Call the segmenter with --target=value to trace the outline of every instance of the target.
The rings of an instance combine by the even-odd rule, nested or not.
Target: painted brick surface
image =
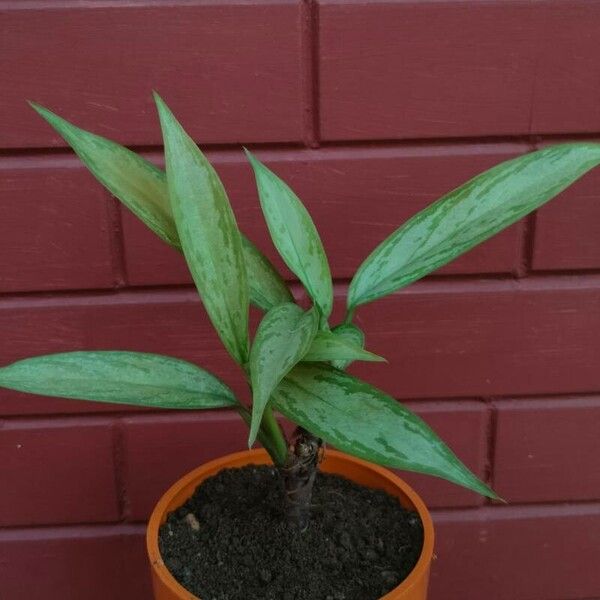
[[[537,50],[531,116],[531,132],[562,133],[591,132],[600,131],[600,108],[596,101],[600,94],[600,81],[592,74],[598,67],[598,55],[594,51],[600,19],[600,4],[586,0],[551,0],[538,7],[532,25]]]
[[[367,376],[388,391],[401,398],[464,396],[496,396],[516,393],[529,394],[589,392],[600,387],[600,371],[597,364],[598,346],[600,291],[595,278],[573,277],[569,278],[528,278],[518,282],[508,281],[430,282],[418,283],[399,293],[360,308],[357,313],[357,321],[367,333],[367,345],[373,351],[390,359],[390,366],[383,363],[356,367],[355,372]]]
[[[247,428],[237,413],[229,413],[222,411],[213,411],[204,413],[189,415],[153,416],[124,419],[123,427],[125,460],[124,479],[128,509],[128,518],[135,520],[146,520],[161,495],[181,476],[204,463],[229,453],[247,449]]]
[[[36,598],[54,598],[65,600],[151,600],[150,580],[146,561],[142,526],[105,526],[101,527],[79,527],[15,530],[0,530],[0,587],[4,598],[12,600],[24,600]]]
[[[460,511],[443,513],[434,516],[437,532],[436,550],[437,558],[433,566],[431,581],[431,600],[529,600],[536,598],[551,600],[595,598],[600,588],[600,573],[596,567],[598,544],[600,533],[600,510],[598,505],[584,505],[579,506],[486,508],[467,512]]]
[[[41,420],[32,422],[24,421],[7,421],[0,424],[0,478],[3,490],[0,499],[0,526],[31,525],[117,521],[119,517],[113,453],[113,433],[109,422],[71,420],[64,421]]]
[[[526,151],[526,146],[515,144],[393,148],[298,151],[257,152],[258,157],[288,182],[307,206],[317,226],[327,252],[334,278],[350,278],[370,252],[408,218],[432,202],[483,170]],[[169,284],[187,283],[191,281],[182,257],[156,237],[128,211],[123,210],[123,222],[128,280],[132,285]],[[274,250],[264,223],[251,170],[241,151],[209,153],[225,184],[241,229],[265,251],[277,266],[291,276]],[[510,273],[518,271],[522,244],[522,224],[518,224],[440,270],[441,274]]]
[[[100,186],[91,185],[93,179],[73,160],[2,158],[0,165],[0,293],[36,290],[106,288],[114,286],[111,240],[112,230],[108,209],[108,196]]]
[[[600,455],[598,442],[600,429],[600,398],[593,397],[580,399],[529,399],[509,400],[498,402],[494,481],[497,491],[510,502],[600,500]]]
[[[57,6],[19,7],[19,3],[2,9],[3,31],[0,52],[3,57],[3,79],[10,77],[11,85],[3,89],[0,127],[3,133],[0,143],[2,147],[27,147],[64,145],[63,141],[27,106],[25,99],[34,99],[82,126],[123,143],[141,145],[158,144],[161,139],[158,121],[151,96],[152,88],[160,92],[192,134],[205,142],[288,141],[301,139],[302,101],[300,66],[299,2],[293,0],[244,2],[231,0],[196,3],[182,2],[135,2],[122,6],[114,3],[82,6],[70,2]]]
[[[191,284],[181,257],[153,237],[85,172],[55,133],[26,106],[25,98],[37,100],[84,127],[134,147],[155,162],[161,163],[160,131],[149,91],[157,88],[218,167],[243,230],[282,268],[262,220],[252,175],[239,147],[246,143],[299,193],[322,233],[335,279],[337,320],[351,274],[373,248],[408,217],[470,177],[500,161],[561,140],[598,138],[600,115],[597,39],[600,5],[596,0],[428,0],[134,0],[130,2],[13,2],[0,0],[0,75],[7,83],[0,95],[0,365],[31,355],[78,349],[124,349],[164,353],[198,362],[225,380],[244,399],[248,388],[219,343]],[[430,600],[590,600],[599,598],[600,483],[597,450],[600,382],[599,171],[590,174],[534,215],[442,269],[431,278],[357,311],[357,322],[367,331],[367,347],[390,361],[351,369],[414,408],[479,476],[491,482],[512,505],[499,507],[438,479],[403,473],[435,511],[437,542]],[[124,406],[47,398],[0,390],[0,597],[12,600],[150,600],[142,527],[157,497],[182,473],[218,455],[245,447],[246,434],[238,416],[225,412],[161,413]],[[291,273],[283,269],[302,305],[309,302]]]
[[[560,0],[540,3],[520,2],[416,2],[356,1],[320,0],[319,62],[322,136],[329,140],[357,140],[434,137],[454,137],[583,131],[597,131],[600,125],[600,110],[594,100],[600,92],[600,82],[592,75],[598,66],[598,58],[593,48],[600,19],[600,10],[595,2]]]

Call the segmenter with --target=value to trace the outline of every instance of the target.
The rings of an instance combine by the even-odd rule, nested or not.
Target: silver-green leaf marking
[[[309,349],[302,359],[304,362],[311,361],[316,362],[336,361],[351,362],[356,360],[374,362],[385,362],[384,358],[364,349],[353,341],[333,331],[319,331],[315,337]]]
[[[365,345],[365,334],[358,326],[352,323],[344,323],[335,327],[331,331],[338,337],[363,349]],[[335,360],[331,361],[331,364],[338,369],[345,370],[354,361],[345,359],[343,360]]]
[[[167,179],[172,210],[184,254],[195,283],[211,321],[225,346],[233,358],[241,365],[248,361],[248,322],[249,300],[247,278],[242,251],[241,237],[224,188],[216,172],[194,142],[186,133],[163,101],[155,95],[163,133]]]
[[[558,194],[600,162],[600,143],[571,143],[551,147],[504,162],[481,174],[443,197],[410,219],[377,247],[360,266],[351,283],[348,298],[348,307],[351,312],[358,306],[377,299],[403,287],[437,269],[492,236],[537,208]]]
[[[249,362],[253,392],[252,421],[249,439],[249,447],[254,443],[266,407],[273,391],[282,379],[305,354],[315,336],[319,322],[319,316],[314,308],[306,312],[292,302],[272,308],[263,318],[258,328],[251,351]]]
[[[330,315],[333,303],[333,290],[330,269],[320,237],[308,212],[291,188],[249,152],[245,150],[255,173],[261,206],[270,234],[277,249],[287,265],[303,284],[325,319]]]
[[[166,176],[163,171],[139,155],[112,141],[79,128],[40,105],[31,102],[32,107],[57,131],[73,149],[93,175],[116,197],[156,234],[164,241],[181,252],[181,245],[170,206]],[[250,240],[242,236],[244,258],[249,281],[251,302],[260,308],[266,310],[283,302],[292,301],[292,297],[284,281],[269,261]]]
[[[83,351],[46,355],[21,360],[0,369],[0,387],[47,396],[160,408],[181,409],[197,409],[235,406],[237,402],[233,392],[215,376],[191,363],[171,357],[146,353],[119,351]]]
[[[497,495],[470,471],[429,427],[426,423],[391,397],[370,385],[342,371],[321,363],[300,363],[282,381],[273,395],[274,407],[289,419],[343,451],[378,464],[438,476],[495,499]]]

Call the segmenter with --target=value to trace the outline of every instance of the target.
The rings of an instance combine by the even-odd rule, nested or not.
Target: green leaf
[[[363,349],[362,346],[355,343],[332,331],[319,331],[315,337],[309,349],[302,359],[303,362],[314,361],[339,361],[350,362],[357,360],[375,362],[387,362],[384,358],[368,351]]]
[[[254,170],[262,209],[274,244],[287,265],[303,284],[325,319],[330,315],[333,303],[333,294],[331,274],[323,246],[315,226],[308,212],[299,199],[289,186],[246,150],[247,155]]]
[[[241,365],[248,361],[248,322],[249,302],[247,278],[242,251],[241,237],[224,188],[216,172],[194,142],[186,133],[163,101],[155,94],[164,140],[167,179],[172,210],[185,257],[210,319],[231,356]]]
[[[191,363],[179,359],[155,354],[118,351],[93,351],[60,353],[24,359],[0,369],[0,386],[19,391],[49,396],[162,408],[185,409],[196,409],[235,406],[237,402],[231,390],[213,375]]]
[[[547,148],[500,164],[476,177],[448,194],[406,222],[374,250],[359,268],[351,283],[348,298],[349,310],[393,292],[426,275],[457,257],[505,228],[554,197],[592,168],[600,164],[600,144],[588,143],[571,143]]]
[[[294,303],[286,303],[271,309],[263,318],[258,328],[251,350],[249,363],[253,393],[252,421],[249,439],[249,447],[254,443],[270,396],[281,380],[305,354],[316,334],[320,318],[314,308],[306,312]]]
[[[79,128],[43,107],[34,103],[30,103],[33,108],[63,137],[91,172],[112,194],[118,198],[153,231],[168,244],[180,248],[179,239],[172,216],[165,175],[161,170],[137,154],[114,142]]]
[[[364,348],[365,342],[365,334],[359,327],[352,323],[344,323],[337,326],[332,329],[332,333],[339,337],[360,348]],[[335,360],[330,363],[339,370],[344,370],[351,364],[352,360]]]
[[[181,245],[171,210],[165,173],[148,161],[119,144],[79,128],[39,105],[31,103],[32,107],[57,131],[73,149],[91,172],[105,187],[162,239],[176,249],[181,251]],[[292,300],[292,296],[282,278],[268,260],[250,240],[242,238],[245,264],[249,280],[251,302],[260,308],[265,310],[280,303]]]
[[[368,384],[343,372],[322,363],[300,363],[285,377],[273,395],[274,407],[289,419],[343,451],[381,465],[438,476],[492,498],[497,498],[496,494],[470,471],[422,420],[391,397]]]
[[[293,302],[293,297],[284,281],[270,262],[246,237],[242,235],[242,247],[250,291],[250,298],[252,303],[262,310],[267,311],[277,305],[289,302]]]

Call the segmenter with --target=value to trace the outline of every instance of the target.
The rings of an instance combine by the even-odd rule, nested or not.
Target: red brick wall
[[[155,351],[195,360],[239,386],[192,289],[181,258],[146,231],[93,181],[53,132],[23,103],[26,98],[37,100],[87,128],[130,145],[160,162],[160,133],[149,90],[157,88],[208,153],[225,180],[242,227],[273,257],[251,177],[239,146],[245,142],[292,184],[311,210],[329,253],[340,296],[356,267],[378,241],[425,204],[490,165],[548,143],[570,139],[594,139],[600,130],[600,2],[593,0],[319,0],[254,0],[0,1],[0,215],[0,365],[33,354],[76,349],[125,349]],[[473,494],[431,478],[409,476],[434,510],[438,534],[431,600],[587,600],[600,597],[600,169],[534,215],[424,281],[358,312],[371,349],[390,358],[390,364],[355,369],[420,412],[474,470],[493,484],[510,504],[494,507]],[[174,479],[201,462],[244,446],[243,426],[229,413],[169,414],[27,396],[4,391],[0,395],[0,597],[7,600],[149,600],[150,594],[142,540],[145,519],[158,496]]]

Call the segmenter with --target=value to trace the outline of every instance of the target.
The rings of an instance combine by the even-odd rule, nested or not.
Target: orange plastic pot
[[[424,530],[424,544],[419,560],[411,573],[399,586],[384,596],[381,600],[426,600],[430,566],[433,554],[434,534],[431,517],[424,503],[415,491],[401,479],[386,469],[376,466],[364,461],[333,450],[327,450],[320,467],[323,471],[340,475],[357,483],[373,488],[382,489],[399,498],[403,506],[417,511],[422,519]],[[158,534],[160,525],[165,522],[168,514],[183,505],[202,481],[214,475],[224,468],[234,468],[252,464],[270,464],[271,460],[265,450],[255,449],[228,455],[208,463],[192,471],[177,482],[165,493],[156,506],[149,521],[147,532],[147,549],[151,566],[155,600],[200,600],[179,584],[169,572],[160,555],[158,544]]]

